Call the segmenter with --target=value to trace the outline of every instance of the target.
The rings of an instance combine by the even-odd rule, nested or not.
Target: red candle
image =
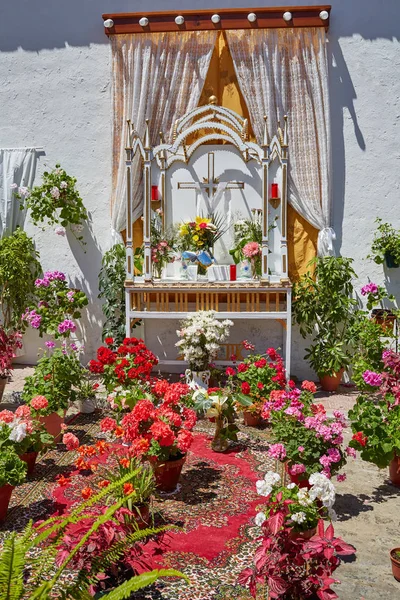
[[[230,281],[236,281],[236,265],[234,264],[235,265],[230,265]]]
[[[151,188],[151,197],[152,201],[158,201],[159,199],[159,193],[158,186],[154,185],[152,185]]]
[[[271,186],[271,198],[278,198],[278,194],[279,192],[278,188],[278,184],[276,183],[272,183]]]

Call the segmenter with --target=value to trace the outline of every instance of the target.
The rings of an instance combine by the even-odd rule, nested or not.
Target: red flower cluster
[[[361,446],[365,447],[368,440],[368,437],[363,434],[363,432],[359,431],[352,436],[352,439],[359,443]]]
[[[97,360],[91,360],[89,363],[89,370],[93,373],[103,375],[105,385],[113,390],[117,385],[129,385],[131,380],[149,380],[152,369],[158,364],[158,360],[154,354],[149,350],[141,339],[133,338],[125,338],[122,345],[115,351],[108,346],[101,346],[97,351]],[[114,342],[112,338],[106,338],[106,343],[111,346]]]
[[[266,398],[271,391],[277,389],[286,387],[286,380],[285,371],[282,359],[275,349],[269,348],[266,352],[270,360],[269,362],[266,357],[261,355],[251,355],[238,365],[236,376],[240,383],[242,393],[257,398],[261,396]],[[226,370],[227,375],[232,376],[233,372]]]

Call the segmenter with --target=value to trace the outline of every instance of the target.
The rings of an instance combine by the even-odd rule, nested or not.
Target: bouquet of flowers
[[[218,239],[223,235],[224,231],[222,228],[222,219],[214,215],[210,215],[207,217],[203,217],[197,216],[194,221],[188,221],[181,224],[179,228],[179,233],[178,244],[181,251],[189,250],[192,251],[211,250]]]
[[[182,404],[181,399],[188,394],[189,389],[186,384],[163,382],[155,388],[156,393],[161,395],[160,400],[157,406],[148,399],[140,400],[131,411],[122,418],[120,427],[112,418],[105,418],[100,424],[102,431],[114,436],[119,436],[126,442],[131,443],[130,451],[132,456],[143,457],[154,460],[166,461],[183,456],[189,448],[193,440],[192,430],[196,422],[196,413]]]
[[[58,271],[49,271],[44,273],[43,278],[35,280],[36,294],[39,300],[37,305],[28,307],[22,317],[24,324],[32,327],[38,330],[41,337],[45,333],[56,338],[66,338],[76,331],[76,325],[72,319],[79,319],[81,316],[81,311],[88,303],[88,299],[85,293],[79,290],[70,289],[67,284],[65,274]]]
[[[169,263],[174,262],[176,253],[174,249],[176,241],[176,234],[174,228],[167,231],[163,232],[162,224],[160,216],[162,214],[161,209],[158,209],[155,216],[152,217],[150,225],[151,249],[151,257],[153,270],[155,276],[161,278],[163,268]],[[134,258],[135,266],[138,272],[142,272],[143,268],[144,250],[144,244],[140,248],[136,248]]]
[[[309,478],[313,473],[321,472],[328,478],[337,473],[346,463],[346,456],[355,456],[355,451],[351,448],[342,449],[345,418],[341,412],[335,410],[333,419],[328,417],[323,406],[312,403],[312,397],[316,389],[314,383],[304,381],[301,389],[291,389],[287,391],[273,391],[264,406],[264,412],[270,420],[272,427],[271,443],[268,453],[269,457],[288,462],[287,471],[297,482],[299,478]],[[346,475],[338,475],[338,480],[344,480]]]
[[[105,338],[106,346],[101,346],[97,351],[97,360],[90,360],[88,367],[90,372],[101,375],[105,386],[109,392],[113,392],[117,386],[121,386],[128,389],[139,381],[149,381],[152,368],[158,364],[158,358],[147,348],[142,339],[132,338],[125,338],[122,345],[113,351],[114,343],[113,338]]]
[[[233,322],[229,320],[220,321],[216,319],[214,311],[199,311],[181,322],[181,329],[177,330],[177,334],[180,339],[175,345],[184,359],[189,362],[190,369],[195,372],[207,370],[211,362],[217,357],[221,343],[225,341],[229,334],[229,328],[233,326]]]

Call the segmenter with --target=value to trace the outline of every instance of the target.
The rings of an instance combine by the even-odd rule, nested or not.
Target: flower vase
[[[153,466],[156,484],[156,489],[162,492],[171,492],[175,490],[177,486],[183,466],[186,460],[186,454],[182,457],[174,460],[162,461],[156,462]]]
[[[257,266],[255,258],[251,259],[251,275],[252,279],[257,279]]]
[[[4,521],[6,517],[12,493],[14,486],[8,485],[10,484],[6,484],[0,487],[0,522]]]
[[[229,445],[229,441],[222,435],[223,423],[223,415],[215,417],[215,423],[216,425],[215,430],[214,437],[211,444],[212,450],[216,452],[222,452],[226,451]]]
[[[193,389],[208,389],[211,373],[209,370],[201,371],[192,371],[191,369],[187,369],[185,373],[186,377],[186,383]]]
[[[161,263],[154,263],[153,261],[152,266],[152,270],[153,278],[156,279],[160,279],[162,278],[163,264]]]
[[[35,466],[38,454],[38,452],[33,451],[29,451],[19,456],[19,458],[23,461],[27,463],[27,475],[32,475],[34,471]]]

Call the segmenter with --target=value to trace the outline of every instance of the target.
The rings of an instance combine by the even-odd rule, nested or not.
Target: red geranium
[[[363,432],[359,431],[352,436],[352,439],[359,443],[362,447],[365,447],[368,440],[368,437],[363,434]]]

